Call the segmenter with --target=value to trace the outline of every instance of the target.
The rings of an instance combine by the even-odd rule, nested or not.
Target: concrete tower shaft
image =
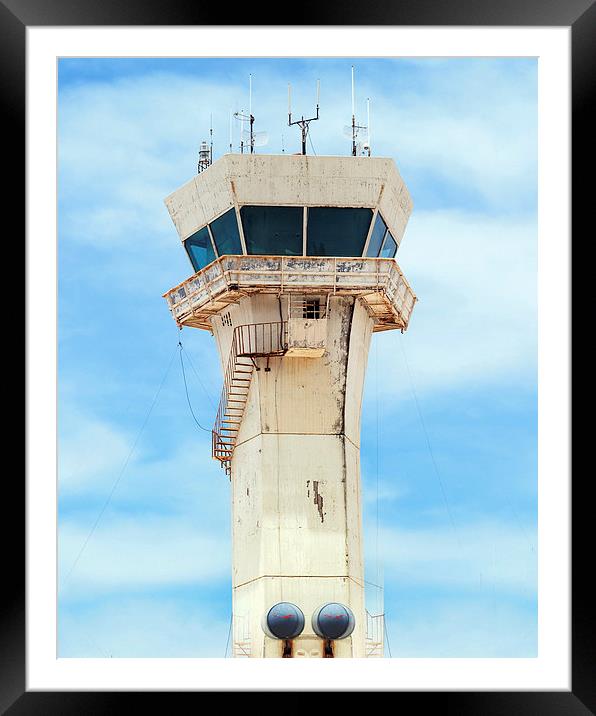
[[[313,632],[308,617],[324,602],[339,602],[350,606],[356,617],[356,626],[351,638],[334,643],[335,656],[365,656],[365,620],[359,468],[360,405],[373,321],[356,296],[330,296],[323,318],[303,320],[306,335],[310,330],[325,342],[324,355],[311,357],[287,355],[269,359],[259,358],[250,385],[246,406],[231,463],[233,545],[234,643],[252,655],[282,656],[283,642],[266,637],[261,627],[261,618],[266,609],[278,602],[288,601],[298,605],[307,617],[304,633],[293,642],[293,655],[323,655],[321,641]],[[288,320],[289,296],[258,295],[245,298],[229,310],[232,325],[257,325]],[[228,359],[233,330],[227,319],[212,319],[223,366]]]
[[[165,200],[194,268],[194,275],[164,295],[177,325],[208,329],[216,339],[224,378],[221,400],[213,431],[213,453],[230,475],[233,543],[233,651],[235,656],[268,657],[357,657],[382,655],[382,636],[367,633],[368,616],[365,608],[360,475],[360,412],[371,334],[377,331],[407,328],[416,298],[393,257],[402,238],[411,208],[410,196],[392,160],[364,158],[226,155]],[[262,618],[273,605],[286,601],[297,606],[305,616],[304,631],[292,640],[274,638],[262,628]],[[348,606],[355,618],[354,631],[345,638],[327,639],[317,635],[310,619],[325,602]]]

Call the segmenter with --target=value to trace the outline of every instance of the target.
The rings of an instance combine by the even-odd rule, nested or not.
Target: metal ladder
[[[256,358],[267,358],[265,371],[269,371],[269,358],[283,356],[287,350],[287,321],[240,325],[234,329],[229,359],[224,378],[221,397],[212,433],[212,455],[214,459],[219,460],[229,478],[231,471],[231,462],[245,410],[253,374],[255,370],[260,370]]]

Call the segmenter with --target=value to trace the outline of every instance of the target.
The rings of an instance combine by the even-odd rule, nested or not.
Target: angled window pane
[[[307,236],[307,254],[311,256],[333,256],[354,257],[361,256],[372,218],[372,210],[367,208],[312,207],[308,209]]]
[[[381,251],[381,257],[386,258],[392,258],[395,256],[397,249],[397,245],[395,241],[389,231],[387,231],[386,236],[385,242]]]
[[[240,239],[235,209],[231,209],[210,224],[211,230],[219,257],[227,254],[236,255],[243,254]]]
[[[377,213],[377,216],[373,230],[371,234],[369,245],[367,251],[367,257],[378,257],[383,241],[387,227],[380,213]]]
[[[204,227],[184,241],[184,245],[195,271],[198,271],[206,266],[216,258],[213,249],[212,243],[210,239],[207,227]]]
[[[273,207],[245,206],[240,209],[241,218],[248,254],[259,254],[301,256],[303,252],[303,207]]]

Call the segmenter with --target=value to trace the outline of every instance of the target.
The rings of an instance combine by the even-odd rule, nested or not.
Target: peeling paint
[[[322,523],[324,522],[323,501],[323,496],[319,494],[318,488],[319,484],[318,481],[313,481],[314,503],[317,507]]]

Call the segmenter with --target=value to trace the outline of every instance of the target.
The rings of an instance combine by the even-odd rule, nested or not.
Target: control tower
[[[412,209],[411,197],[391,158],[286,155],[226,154],[164,200],[195,273],[164,295],[177,325],[207,330],[215,337],[224,378],[221,399],[212,434],[212,452],[230,478],[233,545],[233,655],[263,657],[359,657],[383,655],[383,628],[371,629],[365,603],[359,450],[361,402],[370,341],[373,332],[407,328],[416,298],[394,258]]]

